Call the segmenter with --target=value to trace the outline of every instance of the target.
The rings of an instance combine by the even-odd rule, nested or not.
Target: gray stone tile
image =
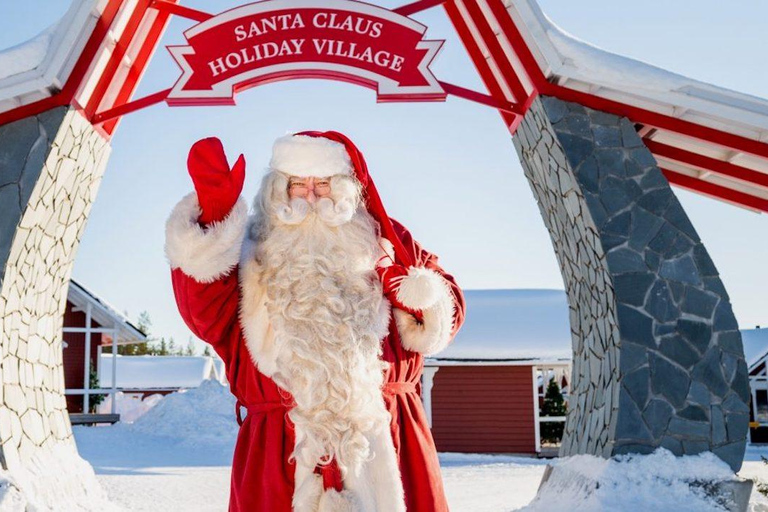
[[[682,407],[688,394],[691,380],[686,371],[680,367],[673,364],[662,357],[655,354],[649,354],[649,358],[651,373],[651,382],[653,392],[658,395],[662,395],[668,400],[670,404],[676,408]]]
[[[701,280],[692,258],[688,255],[674,259],[662,261],[659,272],[659,276],[683,283],[697,285],[701,285]]]
[[[614,279],[614,287],[617,301],[623,303],[635,306],[643,306],[650,287],[656,278],[651,272],[633,272],[617,275]]]
[[[643,412],[643,418],[651,431],[653,438],[658,439],[666,430],[669,422],[674,412],[673,407],[664,400],[658,399],[651,399]]]
[[[704,356],[694,367],[691,373],[692,378],[703,383],[709,388],[712,393],[721,397],[725,397],[730,388],[723,375],[719,357],[720,349],[713,345],[704,355]]]
[[[662,323],[671,321],[679,316],[679,311],[673,300],[668,284],[663,280],[657,279],[653,285],[647,297],[645,307],[649,314],[657,321]]]

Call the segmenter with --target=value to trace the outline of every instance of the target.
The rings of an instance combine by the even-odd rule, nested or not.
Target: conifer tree
[[[541,414],[542,417],[549,416],[565,416],[567,412],[565,401],[558,384],[555,379],[551,379],[547,387],[543,403]],[[561,441],[564,429],[564,422],[542,422],[540,428],[540,433],[542,442],[553,443],[558,443]]]

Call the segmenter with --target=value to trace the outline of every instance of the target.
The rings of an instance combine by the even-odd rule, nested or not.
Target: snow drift
[[[575,512],[595,512],[619,510],[668,510],[698,512],[722,512],[728,509],[707,494],[707,487],[715,483],[738,480],[733,474],[729,466],[711,452],[706,452],[693,456],[677,457],[668,450],[659,447],[652,455],[633,454],[617,456],[611,460],[588,455],[578,455],[557,460],[553,464],[553,472],[549,480],[542,485],[536,498],[526,507],[518,510],[528,512],[541,512],[555,510],[567,510]]]
[[[158,393],[147,396],[143,398],[139,395],[135,394],[129,394],[119,391],[114,395],[115,405],[115,412],[120,415],[120,421],[126,423],[132,423],[142,416],[164,398],[163,394]],[[112,396],[108,395],[98,406],[98,413],[110,413],[112,410]]]
[[[197,388],[169,394],[132,424],[123,425],[128,429],[142,434],[172,438],[176,441],[187,445],[234,444],[239,428],[235,418],[235,399],[227,387],[214,380],[206,380]]]

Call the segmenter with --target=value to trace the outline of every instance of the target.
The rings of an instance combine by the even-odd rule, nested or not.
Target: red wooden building
[[[67,405],[69,413],[81,413],[90,411],[90,396],[94,394],[107,394],[116,392],[112,385],[107,389],[92,389],[90,375],[93,370],[98,378],[99,362],[102,347],[106,345],[113,346],[144,342],[147,338],[127,318],[103,300],[72,279],[69,288],[63,326],[63,363]]]
[[[422,395],[438,450],[442,452],[536,454],[553,452],[541,446],[539,429],[541,421],[564,421],[564,417],[541,418],[540,411],[546,386],[551,378],[556,378],[567,394],[571,363],[571,342],[566,295],[563,290],[467,290],[465,294],[467,309],[466,321],[453,343],[445,350],[426,362]]]

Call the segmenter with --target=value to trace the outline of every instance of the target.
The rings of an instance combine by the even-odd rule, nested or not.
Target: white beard
[[[292,394],[295,404],[288,415],[296,426],[296,442],[293,456],[309,468],[335,458],[344,475],[351,470],[355,473],[370,456],[370,436],[389,426],[389,416],[383,406],[381,390],[385,365],[381,360],[381,341],[388,329],[389,307],[374,269],[378,250],[378,232],[376,223],[363,206],[326,199],[313,208],[305,202],[295,199],[272,210],[269,221],[255,227],[255,234],[259,239],[256,256],[262,270],[261,284],[266,291],[268,315],[279,351],[272,377],[278,385]]]

